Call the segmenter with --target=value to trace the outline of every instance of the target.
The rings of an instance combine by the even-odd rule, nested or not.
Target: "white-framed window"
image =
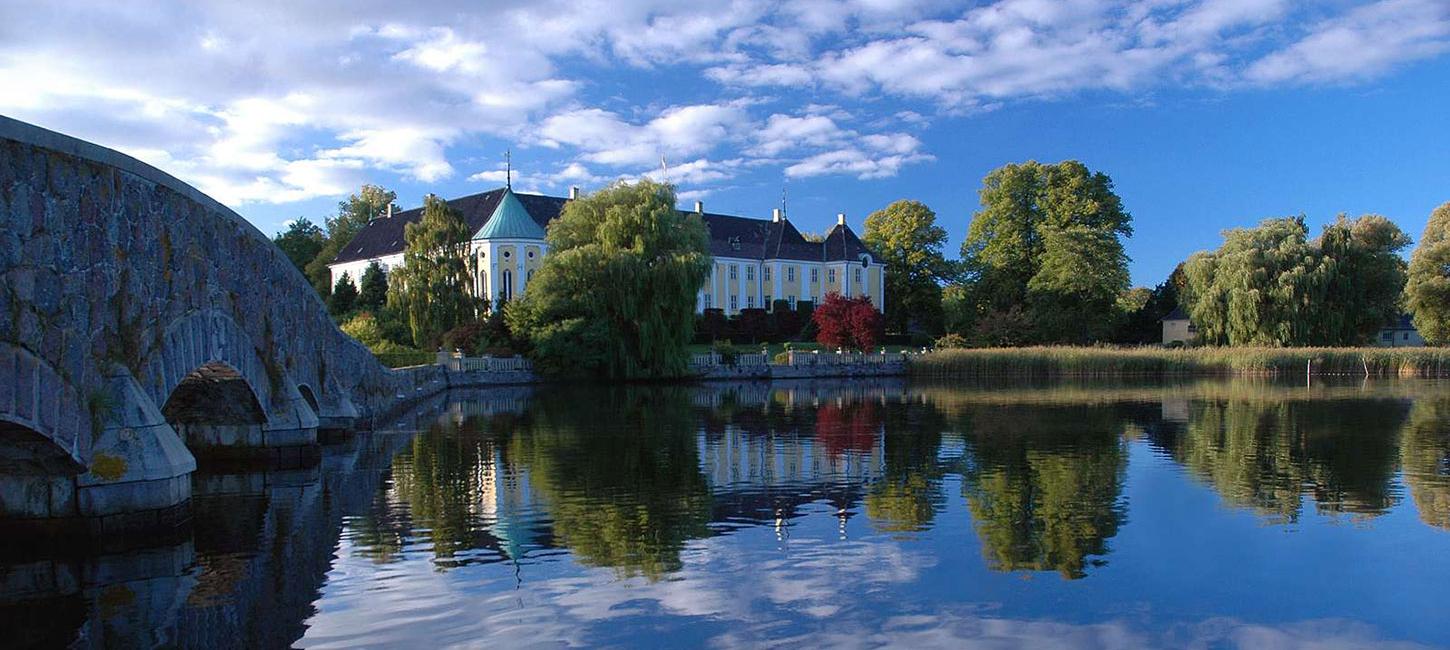
[[[763,307],[770,310],[773,306],[772,296],[769,294],[763,295]]]
[[[703,308],[708,309],[712,308],[712,294],[706,293],[703,298]]]
[[[787,266],[786,269],[787,275],[786,279],[791,282],[795,282],[795,270],[796,270],[794,266]]]
[[[729,267],[729,279],[734,280],[738,279],[738,266],[735,264],[731,264]]]
[[[738,311],[738,295],[731,295],[729,300],[730,310],[732,312]]]
[[[746,299],[747,308],[755,308],[754,300],[754,295],[749,295]]]
[[[767,282],[771,280],[771,266],[765,266],[762,272],[763,280]]]
[[[827,279],[828,283],[834,284],[836,281],[836,274],[835,269],[828,269],[827,274]]]
[[[788,302],[793,310],[796,306],[796,298],[793,294],[788,296]]]
[[[819,280],[819,269],[813,268],[811,270],[811,282],[816,284]],[[828,275],[829,281],[834,281],[834,275]]]
[[[746,281],[754,281],[754,266],[746,266]]]
[[[513,275],[511,270],[506,269],[501,272],[501,280],[502,286],[500,294],[503,300],[507,301],[512,299],[513,293],[513,283],[512,281]],[[507,258],[507,253],[504,254]]]
[[[854,278],[855,282],[859,283],[862,282],[863,274],[862,270],[858,268],[859,269],[855,269]]]

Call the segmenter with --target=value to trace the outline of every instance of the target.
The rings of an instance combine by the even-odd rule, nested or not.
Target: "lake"
[[[884,380],[605,388],[522,387],[446,395],[376,432],[326,446],[319,467],[267,471],[209,468],[195,475],[191,531],[124,547],[67,554],[11,553],[0,569],[0,637],[15,645],[279,647],[611,646],[1054,647],[1074,648],[1450,646],[1450,382],[1381,380],[1310,385],[1224,379],[1164,384],[1102,383],[943,385]]]

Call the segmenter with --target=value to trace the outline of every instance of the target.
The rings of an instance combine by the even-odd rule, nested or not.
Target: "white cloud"
[[[1401,65],[1443,55],[1450,47],[1450,4],[1443,0],[1354,0],[1309,4],[1280,0],[797,0],[683,4],[666,0],[561,0],[483,7],[451,0],[368,6],[337,0],[256,7],[218,0],[150,4],[21,0],[0,6],[0,112],[133,153],[230,202],[287,202],[340,194],[381,172],[435,184],[470,166],[458,152],[489,138],[553,148],[550,170],[527,177],[540,184],[595,181],[657,170],[662,156],[690,183],[718,184],[761,165],[781,166],[793,177],[839,173],[879,179],[931,158],[921,140],[891,129],[924,127],[941,115],[986,110],[1019,101],[1100,90],[1135,93],[1185,84],[1228,92],[1247,85],[1354,82],[1389,73]],[[771,97],[739,97],[763,88],[780,89]]]
[[[1381,74],[1397,65],[1438,55],[1450,49],[1450,3],[1443,0],[1382,0],[1355,9],[1344,16],[1328,20],[1316,25],[1306,37],[1255,62],[1247,71],[1247,78],[1260,83],[1291,81],[1315,82],[1353,80]]]

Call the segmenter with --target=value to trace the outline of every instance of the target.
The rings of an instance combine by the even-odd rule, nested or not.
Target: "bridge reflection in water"
[[[1238,382],[1159,386],[981,388],[914,386],[882,381],[605,388],[504,388],[438,397],[390,423],[392,428],[324,448],[321,465],[299,470],[198,472],[192,480],[194,522],[190,532],[144,547],[81,553],[57,559],[42,551],[7,558],[0,587],[0,633],[22,644],[235,646],[272,647],[304,641],[340,552],[381,566],[425,557],[438,572],[504,562],[518,587],[563,560],[649,583],[668,579],[685,565],[693,542],[755,528],[769,528],[782,545],[809,516],[832,515],[837,537],[868,536],[904,543],[931,533],[954,502],[965,506],[986,567],[994,571],[1056,574],[1067,580],[1085,579],[1113,559],[1113,541],[1130,517],[1124,492],[1131,446],[1141,445],[1221,495],[1223,502],[1274,523],[1296,522],[1309,502],[1319,514],[1375,519],[1411,499],[1425,525],[1450,528],[1449,403],[1439,385],[1420,384],[1304,389]]]

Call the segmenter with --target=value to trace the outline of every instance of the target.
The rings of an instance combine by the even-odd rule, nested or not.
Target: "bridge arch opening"
[[[48,437],[26,425],[11,421],[0,415],[0,520],[10,521],[70,516],[74,514],[74,476],[85,470],[74,458]]]
[[[162,408],[163,415],[197,458],[248,458],[253,450],[264,446],[263,429],[267,419],[254,389],[236,369],[225,363],[214,361],[204,364],[184,377],[172,392]]]

